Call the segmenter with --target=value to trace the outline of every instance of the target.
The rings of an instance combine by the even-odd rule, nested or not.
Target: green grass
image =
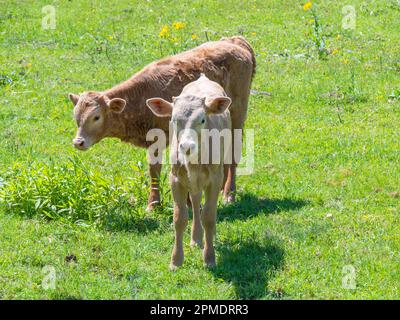
[[[41,29],[42,9],[49,1],[0,1],[0,299],[98,299],[102,298],[131,299],[179,298],[196,299],[356,299],[400,299],[400,206],[399,202],[400,180],[399,128],[400,118],[400,61],[398,48],[400,9],[396,1],[315,1],[312,10],[303,11],[303,1],[203,1],[199,2],[153,1],[52,1],[56,9],[56,30]],[[271,92],[273,96],[251,95],[247,128],[255,128],[255,166],[253,175],[238,177],[238,202],[230,207],[219,204],[216,246],[218,267],[212,271],[202,268],[201,251],[189,248],[189,229],[185,238],[186,261],[178,272],[169,272],[168,265],[173,239],[172,200],[167,181],[168,167],[164,167],[162,180],[163,208],[153,213],[145,213],[148,184],[145,151],[111,139],[103,141],[84,154],[74,150],[71,141],[76,130],[67,93],[106,89],[127,78],[151,61],[195,46],[205,41],[242,33],[255,48],[258,66],[252,89]],[[357,12],[356,30],[342,30],[342,6],[353,4]],[[347,289],[342,286],[344,267],[355,267],[355,289]],[[56,288],[45,290],[42,283],[46,275],[45,266],[52,266],[56,272]],[[165,24],[169,26],[169,37],[160,39],[159,34]],[[173,30],[172,22],[185,22],[184,29]],[[76,255],[76,262],[66,262],[66,256]],[[319,18],[317,27],[312,14]]]

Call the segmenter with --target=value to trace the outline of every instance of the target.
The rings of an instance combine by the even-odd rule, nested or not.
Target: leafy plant
[[[0,87],[8,85],[11,85],[13,82],[12,78],[6,75],[1,74],[0,77]]]
[[[135,211],[144,206],[144,199],[138,197],[134,203],[130,203],[126,184],[110,181],[95,172],[88,169],[78,159],[71,159],[68,163],[60,165],[40,163],[27,167],[16,167],[9,172],[0,190],[0,202],[7,212],[31,217],[37,215],[47,219],[56,219],[66,220],[80,224],[103,224],[110,216]],[[139,195],[144,192],[135,192]]]
[[[396,89],[392,91],[391,94],[388,95],[388,99],[391,101],[400,101],[400,89]]]
[[[312,2],[308,1],[303,5],[303,9],[304,11],[308,11],[310,10],[313,17],[312,24],[313,22],[313,29],[311,38],[314,45],[317,50],[319,59],[324,59],[328,56],[329,52],[326,47],[325,36],[323,32],[322,25],[319,20],[319,18],[314,7]]]
[[[313,14],[314,21],[313,28],[313,41],[317,50],[319,59],[325,59],[328,55],[329,53],[327,49],[326,50],[325,35],[324,37],[322,26],[316,13],[314,11]]]

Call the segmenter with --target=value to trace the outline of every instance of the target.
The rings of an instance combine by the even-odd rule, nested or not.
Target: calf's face
[[[201,131],[207,128],[207,116],[213,114],[218,114],[222,113],[228,108],[231,103],[231,99],[225,96],[209,99],[189,96],[179,97],[173,99],[173,104],[160,98],[153,98],[146,101],[147,106],[151,109],[154,114],[160,117],[165,117],[170,116],[173,133],[177,139],[178,154],[190,161],[197,159],[199,154],[201,154],[200,145],[201,147]]]
[[[119,98],[110,99],[106,96],[99,93],[90,92],[81,94],[82,95],[69,94],[69,98],[74,105],[74,117],[77,123],[78,128],[76,136],[73,140],[74,147],[80,150],[86,150],[106,136],[108,128],[110,124],[110,119],[113,113],[121,113],[125,107],[126,101]]]

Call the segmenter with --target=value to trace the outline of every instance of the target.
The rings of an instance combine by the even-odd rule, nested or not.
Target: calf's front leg
[[[190,243],[192,247],[197,246],[201,248],[203,247],[202,239],[203,237],[203,229],[202,229],[200,216],[201,214],[201,206],[202,192],[199,193],[194,195],[190,195],[191,201],[193,214],[193,218],[191,234],[191,243]]]
[[[188,190],[181,185],[174,176],[171,176],[171,187],[174,200],[174,211],[173,218],[175,233],[175,241],[173,249],[171,258],[170,269],[173,270],[182,265],[184,260],[183,241],[184,232],[188,222],[188,216],[187,205],[186,205]]]
[[[154,155],[148,153],[149,173],[151,181],[150,185],[151,185],[150,193],[149,196],[148,200],[147,211],[151,211],[155,209],[155,207],[160,205],[160,201],[159,182],[162,165],[156,161],[154,161]]]

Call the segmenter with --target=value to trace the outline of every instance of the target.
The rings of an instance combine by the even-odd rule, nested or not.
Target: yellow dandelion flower
[[[192,34],[191,38],[193,39],[191,40],[195,40],[198,39],[198,35],[196,34]]]
[[[113,40],[113,36],[109,35],[111,36],[108,36],[108,38],[111,42]]]
[[[307,10],[311,9],[312,5],[312,3],[313,2],[310,1],[306,2],[303,6],[303,10],[305,11],[309,11]]]
[[[169,32],[169,27],[168,25],[164,25],[162,28],[162,29],[159,34],[159,37],[162,38],[167,37],[167,36]]]
[[[256,36],[258,34],[256,32],[252,32],[251,34],[252,36]]]
[[[343,64],[345,64],[346,65],[350,63],[348,62],[350,62],[348,58],[346,58],[343,60]]]
[[[183,29],[186,25],[186,23],[180,22],[174,22],[172,25],[173,29],[178,30]]]
[[[339,49],[333,49],[331,53],[333,55],[335,55],[339,53]]]

